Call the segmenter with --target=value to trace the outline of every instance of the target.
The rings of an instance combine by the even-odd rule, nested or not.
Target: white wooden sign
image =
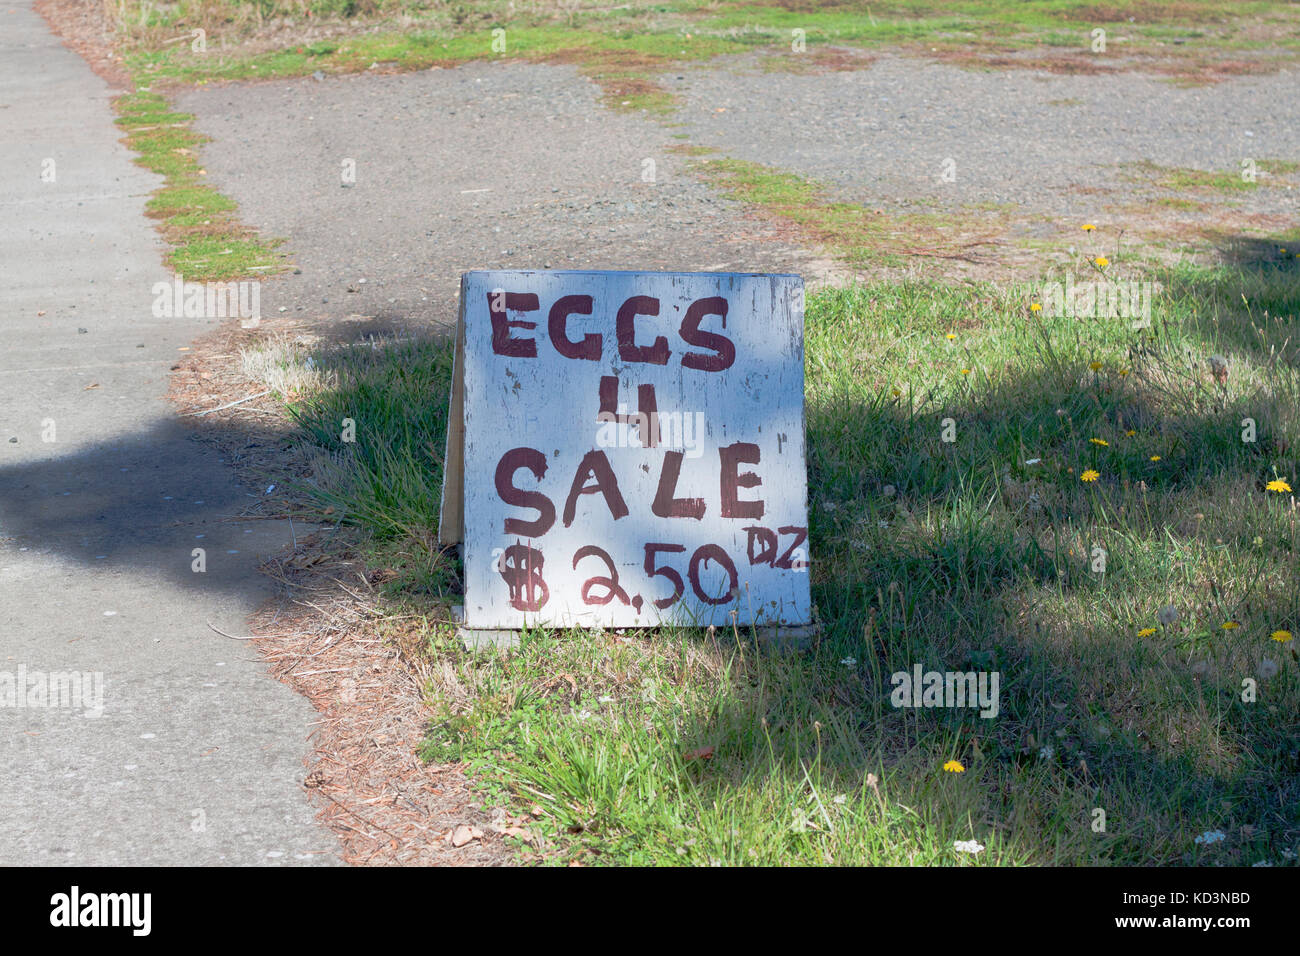
[[[795,275],[605,272],[480,272],[463,275],[440,537],[445,545],[463,543],[466,627],[510,629],[536,624],[560,626],[799,625],[810,624],[803,382],[803,286]]]

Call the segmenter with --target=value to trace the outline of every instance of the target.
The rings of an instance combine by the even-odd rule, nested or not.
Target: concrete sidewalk
[[[77,55],[63,47],[26,0],[11,0],[0,15],[0,352],[0,864],[318,864],[339,862],[336,838],[316,821],[301,782],[315,713],[308,702],[268,676],[250,646],[213,633],[207,622],[233,635],[245,634],[245,616],[270,593],[254,568],[290,538],[280,523],[224,521],[252,502],[214,452],[192,441],[163,398],[170,364],[191,339],[212,326],[211,320],[153,318],[152,284],[171,279],[160,258],[164,249],[142,210],[157,178],[133,165],[113,123],[109,88]],[[207,573],[192,571],[192,550],[206,549]],[[51,680],[51,671],[85,676]]]

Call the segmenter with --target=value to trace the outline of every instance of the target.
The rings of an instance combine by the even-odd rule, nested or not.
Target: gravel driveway
[[[1196,189],[1192,207],[1155,204],[1177,194],[1153,181],[1160,175],[1126,164],[1147,163],[1237,174],[1243,159],[1300,159],[1300,107],[1293,72],[1238,77],[1210,86],[1185,88],[1141,73],[1066,76],[1027,70],[974,70],[885,54],[863,69],[799,74],[761,70],[755,57],[730,58],[661,78],[683,103],[667,123],[645,116],[613,113],[598,105],[598,90],[572,67],[488,62],[404,75],[362,75],[210,87],[180,95],[179,103],[215,141],[203,151],[210,182],[239,201],[243,219],[268,235],[284,237],[299,272],[267,285],[263,310],[326,323],[350,336],[364,329],[380,331],[452,321],[458,274],[472,268],[600,268],[800,271],[810,280],[843,277],[827,259],[694,178],[675,148],[686,142],[819,179],[838,197],[893,212],[942,211],[997,217],[1005,236],[1003,259],[1038,268],[1024,240],[1073,241],[1082,221],[1118,228],[1276,228],[1295,219],[1300,189],[1261,170],[1257,190]]]
[[[208,181],[240,202],[242,219],[268,235],[285,237],[299,273],[268,284],[261,299],[264,315],[287,313],[332,323],[364,320],[369,331],[454,321],[460,272],[477,268],[609,268],[613,269],[824,272],[827,263],[790,243],[686,172],[671,129],[635,116],[611,113],[597,104],[599,91],[571,67],[473,63],[457,69],[398,75],[309,79],[204,89],[180,96],[179,107],[197,115],[197,128],[215,139],[204,151]],[[355,162],[355,182],[344,181],[348,160]]]
[[[1298,72],[1240,77],[1209,86],[1181,88],[1159,77],[1132,72],[1096,75],[1055,75],[1029,70],[971,70],[929,61],[883,56],[865,70],[796,75],[757,70],[751,57],[666,81],[685,99],[682,115],[692,142],[715,147],[728,155],[779,167],[836,185],[840,197],[865,203],[942,204],[1009,203],[1047,214],[1103,217],[1104,207],[1134,190],[1115,175],[1117,165],[1147,161],[1162,166],[1240,173],[1242,159],[1282,158],[1300,161],[1300,98],[1296,98]],[[1275,209],[1277,196],[1261,190],[1242,194],[1244,213]],[[1293,215],[1300,195],[1293,190],[1284,200]],[[943,177],[947,159],[953,159],[952,176]],[[1079,189],[1103,191],[1079,196]]]

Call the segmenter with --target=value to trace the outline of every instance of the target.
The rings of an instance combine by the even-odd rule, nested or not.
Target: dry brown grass
[[[1141,3],[1128,5],[1122,7],[1108,4],[1080,4],[1061,12],[1061,19],[1072,22],[1101,23],[1174,24],[1199,24],[1223,22],[1224,18],[1206,8],[1205,4],[1180,0],[1145,0]]]
[[[388,617],[376,609],[375,585],[383,572],[366,572],[363,562],[328,534],[318,533],[301,540],[294,554],[268,562],[262,569],[280,585],[284,595],[263,607],[250,623],[255,645],[274,676],[308,698],[320,713],[305,785],[317,802],[320,818],[339,835],[347,862],[357,865],[503,865],[513,860],[504,836],[529,837],[522,819],[511,818],[503,811],[487,812],[479,807],[460,765],[425,765],[417,755],[430,718],[424,695],[432,676],[422,651],[428,639],[427,626],[419,615]]]

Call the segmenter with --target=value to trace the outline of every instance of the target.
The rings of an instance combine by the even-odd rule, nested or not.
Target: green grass
[[[1164,166],[1147,161],[1127,164],[1128,176],[1131,180],[1149,182],[1162,188],[1177,190],[1186,190],[1190,189],[1225,192],[1237,192],[1257,189],[1259,184],[1255,180],[1244,178],[1240,169],[1228,172]]]
[[[1262,159],[1257,162],[1258,169],[1270,174],[1279,175],[1287,175],[1295,173],[1300,170],[1300,162],[1277,159]]]
[[[298,401],[294,412],[308,440],[325,445],[337,466],[312,493],[367,536],[369,562],[400,572],[386,599],[404,629],[416,613],[433,677],[425,759],[465,765],[487,801],[509,804],[539,840],[519,852],[540,862],[838,864],[1287,864],[1300,846],[1300,795],[1294,725],[1300,694],[1295,644],[1269,640],[1277,629],[1300,633],[1299,530],[1291,496],[1266,490],[1267,481],[1300,479],[1300,261],[1276,254],[1300,234],[1237,246],[1232,266],[1169,269],[1157,277],[1151,329],[1134,331],[1126,319],[1046,317],[1029,309],[1040,288],[905,282],[822,290],[807,305],[807,415],[813,595],[825,630],[816,645],[799,653],[754,645],[745,634],[527,632],[516,651],[474,654],[461,649],[440,608],[457,600],[457,562],[432,546],[449,375],[448,346],[434,342],[320,354],[341,384]],[[1000,716],[988,721],[968,711],[894,709],[889,676],[919,663],[936,670],[997,670],[1003,678]],[[1225,356],[1232,372],[1222,385],[1206,371],[1207,355]],[[987,848],[976,858],[955,853],[952,842],[973,838]],[[1241,701],[1242,679],[1259,679],[1259,702]],[[766,187],[797,200],[800,185],[779,179]],[[357,443],[339,441],[343,417],[357,421]],[[1193,838],[1215,828],[1228,839],[1206,849]],[[1242,442],[1242,421],[1255,420],[1256,441]],[[1097,546],[1106,551],[1105,573],[1092,571]],[[1157,621],[1167,604],[1180,612],[1172,625]],[[952,419],[956,441],[943,441],[943,420]],[[1105,832],[1094,831],[1095,810],[1106,811]],[[1266,657],[1279,673],[1257,678]]]
[[[440,342],[393,343],[380,350],[364,345],[316,356],[317,368],[334,386],[287,406],[290,415],[314,444],[329,451],[330,457],[321,461],[308,492],[333,511],[330,518],[362,526],[373,536],[375,563],[398,570],[398,577],[388,586],[408,596],[444,594],[457,578],[436,545],[448,393],[452,359],[450,347]]]
[[[126,144],[137,153],[137,163],[163,177],[163,184],[145,205],[149,215],[159,221],[159,229],[172,248],[164,259],[170,268],[190,281],[219,281],[273,274],[284,267],[283,256],[275,251],[278,242],[257,237],[237,221],[235,203],[203,182],[203,174],[196,156],[205,139],[192,129],[193,116],[173,111],[163,95],[147,90],[138,90],[115,99],[118,125],[126,131]]]
[[[1154,200],[1155,205],[1180,211],[1189,212],[1199,212],[1206,209],[1206,204],[1188,199],[1172,197],[1165,197]]]
[[[283,257],[274,251],[275,245],[257,236],[234,233],[214,237],[206,236],[183,240],[173,248],[167,259],[169,266],[177,273],[192,281],[220,281],[246,277],[264,277],[283,270]]]
[[[834,251],[845,262],[859,268],[902,265],[910,255],[962,256],[979,244],[973,234],[985,236],[1005,221],[1013,207],[995,203],[982,203],[969,209],[943,212],[881,214],[856,202],[834,201],[824,185],[788,172],[748,161],[728,158],[707,158],[695,161],[691,168],[729,197],[759,207],[765,214],[796,225],[804,236]],[[706,156],[706,152],[681,150],[695,156]]]
[[[364,71],[373,67],[409,70],[494,58],[574,62],[605,89],[608,106],[666,112],[675,102],[653,79],[659,72],[724,54],[763,50],[795,69],[805,69],[808,61],[791,47],[797,30],[809,48],[830,44],[867,48],[903,46],[921,53],[962,56],[1015,51],[1088,52],[1094,27],[1110,27],[1117,52],[1186,60],[1185,66],[1171,65],[1175,75],[1200,75],[1199,57],[1245,48],[1293,48],[1299,45],[1294,9],[1284,4],[1184,0],[1176,3],[1087,5],[1069,0],[1030,0],[1014,4],[992,0],[940,4],[909,0],[884,5],[855,1],[831,6],[758,3],[642,3],[587,9],[546,2],[522,10],[498,1],[451,6],[404,2],[335,2],[182,2],[163,9],[133,0],[119,0],[117,20],[131,70],[156,81],[203,82]],[[288,47],[246,46],[241,42],[275,17],[305,24],[335,23],[352,34]],[[203,52],[177,39],[200,27],[212,35]],[[1241,69],[1277,69],[1281,62],[1260,62]]]

